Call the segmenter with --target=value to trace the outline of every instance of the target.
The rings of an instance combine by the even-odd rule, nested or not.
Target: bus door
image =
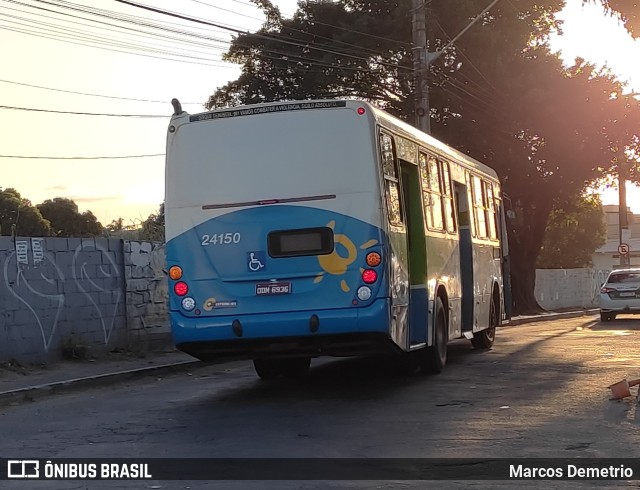
[[[512,312],[512,298],[511,285],[510,262],[507,228],[507,222],[514,213],[510,199],[504,194],[498,210],[499,221],[500,223],[499,233],[501,250],[502,262],[503,295],[504,307],[503,319],[507,320],[511,318]]]
[[[422,346],[427,342],[428,320],[428,300],[425,280],[426,270],[426,242],[424,229],[424,217],[419,170],[416,165],[400,160],[402,189],[403,193],[405,216],[407,227],[408,261],[410,290],[409,315],[410,343],[409,348]]]
[[[458,222],[460,267],[461,293],[462,331],[472,331],[473,327],[474,311],[474,278],[473,255],[473,246],[471,228],[471,216],[469,198],[469,194],[467,186],[458,182],[454,182],[454,188],[456,203],[456,207],[458,214]]]
[[[409,274],[407,234],[405,206],[403,202],[405,197],[401,191],[400,172],[393,139],[391,135],[383,132],[380,135],[380,144],[387,215],[389,223],[390,269],[389,281],[391,300],[391,324],[389,328],[390,335],[395,344],[405,351],[409,350]]]

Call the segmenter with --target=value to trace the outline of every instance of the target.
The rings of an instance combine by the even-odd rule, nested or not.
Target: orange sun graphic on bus
[[[348,251],[346,256],[340,255],[336,246],[331,254],[318,256],[319,265],[324,270],[318,274],[314,280],[314,283],[320,283],[323,279],[326,273],[338,276],[345,274],[348,268],[356,259],[358,255],[357,249],[352,240],[344,234],[334,234],[334,244],[340,244]],[[360,249],[366,249],[378,244],[377,240],[371,240],[361,245]],[[345,292],[349,292],[350,288],[344,278],[340,283],[341,289]],[[334,229],[335,225],[335,221],[331,220],[327,225],[329,228]]]

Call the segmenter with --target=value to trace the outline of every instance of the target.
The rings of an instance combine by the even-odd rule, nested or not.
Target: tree
[[[51,200],[47,200],[37,206],[41,213],[51,224],[54,236],[61,237],[89,237],[100,236],[103,232],[103,228],[95,216],[91,211],[86,211],[80,214],[77,204],[71,199],[58,197]]]
[[[545,238],[538,259],[537,268],[580,268],[592,266],[593,252],[606,242],[607,230],[601,201],[598,195],[583,195],[556,206],[551,212],[546,229]]]
[[[20,193],[11,187],[4,190],[0,189],[0,235],[9,236],[49,236],[51,233],[51,227],[49,222],[43,217],[38,209],[32,205],[30,201],[21,197]]]
[[[633,37],[636,38],[640,37],[640,10],[637,0],[583,0],[583,3],[598,3],[602,4],[606,11],[617,17],[622,21],[626,28]]]
[[[143,222],[140,237],[143,240],[158,242],[164,242],[165,238],[165,224],[164,203],[161,203],[158,213],[152,214]]]
[[[589,182],[617,168],[626,148],[633,147],[640,121],[639,103],[634,99],[621,95],[624,87],[605,71],[599,71],[581,59],[568,71],[549,49],[547,36],[557,24],[553,16],[563,5],[554,1],[513,0],[499,3],[430,66],[430,94],[433,135],[494,168],[502,178],[503,189],[512,199],[516,218],[508,224],[511,245],[513,298],[516,313],[539,310],[534,294],[535,266],[553,204],[559,197],[578,196]],[[395,115],[413,122],[413,82],[409,1],[367,0],[342,0],[335,2],[301,2],[293,18],[284,20],[268,0],[259,1],[269,18],[260,32],[237,36],[225,57],[242,65],[241,77],[216,91],[207,102],[210,108],[273,100],[344,96],[371,100]],[[452,0],[430,3],[429,27],[431,51],[447,46],[449,37],[461,31],[486,5],[486,0]]]
[[[121,216],[119,219],[113,220],[110,224],[106,226],[106,230],[110,232],[117,232],[121,231],[125,229],[124,220]]]

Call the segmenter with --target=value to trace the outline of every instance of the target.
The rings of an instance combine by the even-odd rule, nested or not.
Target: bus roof
[[[333,109],[349,107],[355,110],[363,105],[369,108],[376,122],[382,126],[394,131],[400,136],[423,144],[456,161],[471,169],[475,170],[498,180],[497,172],[489,166],[451,147],[431,136],[419,130],[366,101],[357,99],[318,99],[316,100],[294,100],[254,104],[222,109],[189,115],[189,121],[193,122],[234,117],[280,112],[315,109]],[[174,118],[184,117],[186,113],[174,115]]]

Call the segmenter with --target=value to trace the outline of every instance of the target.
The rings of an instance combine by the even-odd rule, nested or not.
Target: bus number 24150
[[[223,233],[211,235],[206,234],[202,236],[201,244],[202,246],[215,245],[232,244],[236,244],[240,242],[241,238],[241,234],[237,232],[233,233]]]

